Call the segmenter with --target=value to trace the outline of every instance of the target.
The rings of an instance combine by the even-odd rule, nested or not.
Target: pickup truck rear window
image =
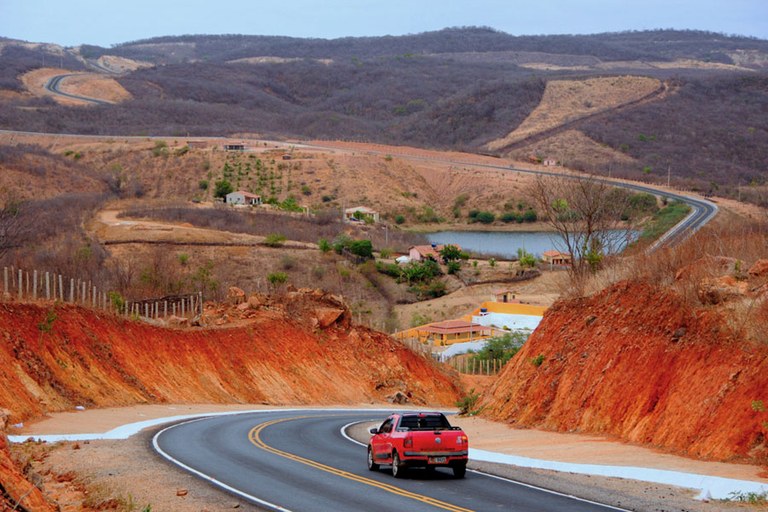
[[[449,429],[452,427],[444,415],[426,415],[422,416],[416,415],[409,415],[401,418],[398,428],[400,429],[415,430],[436,430]]]

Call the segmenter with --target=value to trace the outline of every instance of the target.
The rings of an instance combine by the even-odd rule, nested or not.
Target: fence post
[[[20,268],[19,270],[18,279],[18,298],[21,300],[23,297],[23,272]]]
[[[182,297],[181,304],[181,316],[184,317],[185,315],[185,302],[183,298]]]
[[[45,275],[46,299],[46,300],[50,300],[51,295],[50,294],[50,276],[49,272],[46,271]]]
[[[163,317],[166,318],[167,318],[168,314],[168,301],[166,300],[164,300],[164,310]]]
[[[58,276],[59,290],[59,300],[64,303],[64,294],[63,281],[63,277],[60,273]]]
[[[30,295],[30,274],[28,271],[25,273],[26,277],[26,281],[25,279],[26,285],[26,294],[28,299]]]
[[[4,266],[4,286],[3,290],[4,294],[4,298],[8,293],[8,268]]]
[[[74,278],[70,278],[70,294],[69,301],[70,303],[74,303],[75,297],[75,282]]]
[[[201,290],[199,293],[198,291],[199,301],[199,314],[202,316],[204,312],[203,301],[203,293]]]
[[[37,283],[38,271],[34,269],[33,274],[33,291],[32,296],[33,300],[37,300]]]
[[[172,305],[172,314],[173,316],[177,316],[176,313],[176,302],[173,302]]]

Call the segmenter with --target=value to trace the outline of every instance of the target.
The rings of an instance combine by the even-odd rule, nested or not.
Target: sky
[[[76,0],[0,0],[0,36],[29,41],[55,43],[67,46],[89,44],[107,47],[115,44],[158,36],[193,34],[238,34],[328,38],[411,34],[459,26],[486,26],[514,35],[563,34],[580,34],[664,28],[703,30],[768,39],[768,0],[385,0]]]

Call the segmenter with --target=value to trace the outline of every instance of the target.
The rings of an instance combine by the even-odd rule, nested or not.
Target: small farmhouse
[[[239,191],[232,192],[226,195],[226,204],[233,205],[252,205],[250,206],[260,205],[262,201],[260,196],[246,191],[239,190]]]
[[[345,222],[364,221],[369,218],[368,222],[372,222],[374,223],[379,222],[379,213],[373,209],[363,206],[354,207],[345,209],[344,214]]]
[[[232,142],[230,143],[225,143],[223,146],[224,150],[229,151],[245,151],[245,144],[241,142],[237,143]]]
[[[567,266],[571,264],[572,258],[570,254],[554,250],[550,250],[542,253],[542,261],[549,264],[553,266]]]
[[[516,298],[516,291],[507,289],[502,289],[504,290],[499,290],[495,292],[495,296],[496,302],[507,303],[517,303],[521,302]]]
[[[455,343],[468,342],[489,337],[491,334],[492,328],[464,320],[448,320],[431,324],[417,328],[419,340],[423,343],[430,343],[436,346],[443,346]]]

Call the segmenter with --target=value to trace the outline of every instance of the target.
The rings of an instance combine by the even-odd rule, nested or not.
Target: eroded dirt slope
[[[0,416],[12,424],[53,411],[70,410],[77,406],[95,407],[164,402],[197,403],[352,404],[387,401],[393,394],[414,404],[448,405],[455,403],[459,393],[455,383],[432,363],[410,351],[383,334],[351,324],[349,310],[332,303],[319,292],[300,294],[282,308],[267,301],[231,307],[248,320],[237,327],[173,329],[161,328],[68,305],[0,303],[0,408],[7,410]],[[9,458],[4,437],[0,434],[0,508],[12,505],[31,488],[25,503],[29,510],[52,510]]]
[[[523,426],[532,426],[561,431],[574,431],[611,434],[632,442],[648,444],[691,456],[722,460],[747,460],[760,464],[768,462],[765,436],[768,429],[768,415],[762,402],[768,399],[768,346],[735,340],[717,313],[712,310],[691,308],[671,292],[660,292],[648,285],[625,283],[615,285],[592,298],[558,302],[546,313],[542,323],[512,362],[480,401],[489,417]]]

